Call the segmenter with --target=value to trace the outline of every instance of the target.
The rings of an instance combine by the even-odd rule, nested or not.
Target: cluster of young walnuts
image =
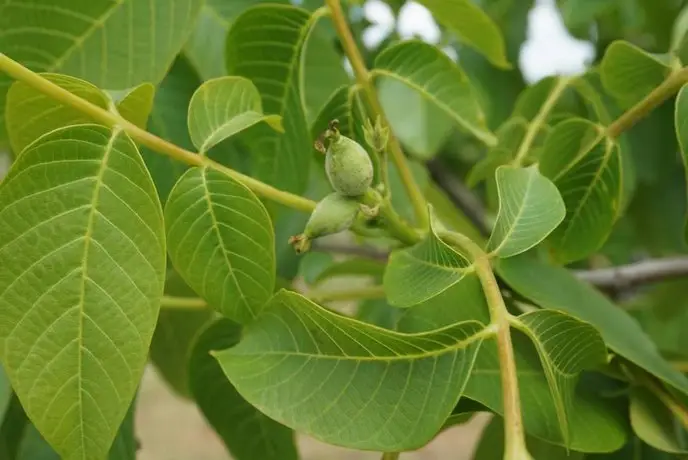
[[[375,211],[361,203],[363,198],[371,186],[374,175],[374,168],[368,152],[357,142],[343,135],[339,132],[337,120],[332,120],[327,129],[316,143],[316,148],[326,155],[325,164],[326,174],[334,192],[323,198],[317,205],[311,215],[302,234],[290,237],[289,242],[298,254],[309,251],[313,239],[343,231],[351,227],[361,212],[366,216],[374,215]]]

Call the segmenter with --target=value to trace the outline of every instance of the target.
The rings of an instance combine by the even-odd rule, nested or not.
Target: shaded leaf
[[[670,366],[658,352],[656,346],[640,327],[638,323],[624,311],[612,303],[596,290],[570,273],[564,268],[548,265],[534,258],[532,254],[526,254],[513,258],[500,260],[497,266],[498,274],[519,294],[545,308],[563,311],[592,324],[600,333],[610,349],[681,391],[688,394],[688,379]]]
[[[303,255],[300,260],[298,273],[308,285],[315,284],[319,276],[332,265],[335,263],[332,254],[324,252],[315,252],[311,251]]]
[[[378,326],[382,328],[392,330],[396,329],[396,325],[398,320],[402,314],[404,310],[389,305],[385,299],[369,299],[360,303],[356,311],[355,318],[361,321]]]
[[[355,257],[338,262],[333,263],[319,273],[315,280],[315,284],[323,282],[329,279],[337,277],[360,276],[370,276],[377,280],[381,280],[385,270],[386,262],[360,257]]]
[[[672,70],[665,57],[648,53],[632,44],[624,41],[614,41],[607,49],[600,65],[601,81],[607,91],[628,106],[640,100],[661,84]]]
[[[281,115],[263,115],[260,95],[255,86],[247,78],[227,76],[210,80],[202,84],[196,91],[191,99],[188,112],[188,122],[190,137],[202,155],[211,148],[224,140],[241,132],[260,122],[265,122],[276,131],[283,132]]]
[[[472,269],[468,260],[440,239],[432,225],[430,231],[424,240],[414,246],[392,252],[384,276],[384,286],[389,302],[393,305],[399,307],[410,307],[436,296],[458,282]]]
[[[473,89],[464,72],[446,55],[436,47],[418,40],[412,40],[399,43],[388,48],[377,56],[372,74],[387,78],[398,80],[413,89],[444,112],[462,127],[487,144],[495,143],[494,135],[487,129],[485,118]]]
[[[190,31],[203,3],[195,0],[179,0],[171,3],[167,0],[125,0],[114,2],[110,0],[57,0],[49,2],[24,1],[0,4],[0,49],[10,57],[38,72],[60,72],[82,78],[102,88],[115,89],[130,88],[147,81],[155,83],[161,81]],[[6,89],[12,81],[4,73],[0,78],[0,107],[4,106]],[[4,115],[0,110],[0,126]]]
[[[681,429],[678,425],[671,412],[660,399],[647,389],[642,387],[634,387],[630,394],[630,420],[634,431],[638,437],[651,446],[665,452],[680,454],[688,453],[685,443],[681,439],[679,433]]]
[[[355,138],[355,131],[353,126],[352,111],[353,98],[350,96],[353,90],[351,86],[343,85],[335,90],[324,104],[311,126],[311,137],[315,140],[327,129],[330,121],[336,119],[339,121],[339,129],[342,134],[351,138]]]
[[[155,87],[149,83],[144,83],[129,91],[117,104],[117,110],[120,115],[140,128],[146,129],[149,117],[153,108],[155,92]]]
[[[517,168],[501,166],[496,170],[496,176],[499,199],[499,209],[493,233],[487,245],[487,250],[499,257],[510,257],[526,251],[539,243],[561,223],[566,212],[564,203],[555,185],[539,173],[537,165],[526,168]]]
[[[519,384],[524,426],[528,434],[558,445],[565,445],[554,400],[538,354],[531,341],[517,330],[512,336]],[[435,330],[461,321],[474,320],[485,322],[489,321],[488,307],[478,277],[473,273],[466,276],[458,283],[432,299],[406,310],[398,323],[398,331],[410,333],[417,333]],[[571,449],[589,452],[612,452],[624,444],[626,436],[626,425],[623,415],[610,406],[609,402],[599,396],[599,387],[593,392],[582,391],[580,385],[576,390],[568,417],[570,437],[569,442]],[[490,339],[482,344],[464,394],[468,398],[483,404],[496,413],[503,414],[500,368],[496,343]]]
[[[549,386],[555,406],[564,444],[568,447],[570,443],[569,413],[573,410],[573,399],[575,387],[580,373],[584,370],[590,370],[607,362],[606,346],[599,333],[589,324],[581,321],[567,314],[552,310],[540,310],[520,315],[514,324],[532,340],[539,355]]]
[[[566,215],[562,223],[550,236],[548,240],[555,257],[563,264],[584,258],[600,248],[609,235],[618,215],[622,191],[621,164],[618,144],[605,136],[602,127],[583,119],[571,119],[559,124],[552,130],[545,143],[539,165],[541,173],[552,180],[559,190],[566,206]]]
[[[253,460],[257,458],[268,460],[296,460],[298,456],[295,445],[293,431],[269,418],[243,399],[228,380],[218,362],[210,353],[230,348],[236,345],[241,337],[241,327],[229,319],[219,319],[207,326],[199,335],[193,347],[189,361],[189,386],[199,407],[208,421],[218,433],[235,460]]]
[[[157,319],[165,272],[165,248],[162,214],[152,181],[132,141],[121,132],[94,125],[82,125],[52,131],[23,152],[0,187],[0,232],[6,238],[0,252],[0,342],[3,362],[13,387],[29,416],[61,456],[66,459],[104,458],[134,395],[146,361],[148,349]]]
[[[507,60],[504,39],[499,29],[486,13],[469,0],[420,0],[420,2],[431,11],[437,21],[459,37],[461,41],[484,55],[493,64],[502,68],[511,68]]]
[[[236,347],[215,354],[224,371],[242,396],[267,415],[299,431],[329,443],[353,448],[386,451],[408,450],[422,446],[437,433],[459,399],[485,331],[479,322],[464,322],[427,334],[407,335],[389,331],[329,312],[296,293],[281,290],[271,301],[261,317],[246,328],[241,342]]]
[[[222,314],[240,322],[247,322],[254,318],[271,295],[275,281],[274,235],[269,217],[263,205],[248,188],[223,173],[205,168],[192,168],[183,175],[172,191],[165,207],[165,221],[170,257],[178,272],[189,286]]]
[[[681,152],[681,156],[687,180],[688,180],[688,85],[684,85],[678,94],[675,104],[675,127],[678,141]],[[684,224],[684,237],[688,242],[688,224]]]
[[[44,134],[64,126],[94,122],[91,117],[70,106],[64,105],[23,82],[15,82],[10,88],[6,96],[6,124],[12,148],[17,156],[22,152],[24,148]],[[95,86],[83,80],[65,75],[53,74],[42,74],[42,77],[101,108],[108,109],[109,101],[105,93]]]

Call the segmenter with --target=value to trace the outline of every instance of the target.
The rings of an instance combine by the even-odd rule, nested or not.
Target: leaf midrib
[[[535,179],[535,175],[532,171],[529,175],[527,186],[521,201],[522,205],[519,209],[513,221],[513,225],[511,225],[509,229],[502,239],[502,242],[490,254],[497,254],[507,243],[515,231],[519,221],[521,220],[533,184]],[[501,187],[498,187],[499,202],[503,203],[506,201],[501,198],[502,192]],[[498,218],[501,210],[501,204],[498,213]]]

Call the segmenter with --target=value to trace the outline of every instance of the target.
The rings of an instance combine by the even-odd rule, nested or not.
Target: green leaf
[[[189,384],[195,400],[206,418],[220,436],[235,460],[296,460],[298,456],[295,445],[293,431],[269,418],[245,400],[241,396],[227,379],[219,363],[211,354],[219,350],[226,350],[236,345],[241,337],[241,327],[229,319],[220,319],[206,326],[195,342],[189,361]]]
[[[0,49],[9,56],[35,71],[66,73],[84,79],[102,88],[115,89],[130,88],[147,81],[157,83],[162,80],[192,27],[203,3],[195,0],[181,0],[171,3],[166,0],[123,0],[115,2],[108,0],[57,0],[46,3],[21,0],[0,5]],[[4,74],[0,76],[0,107],[4,106],[7,87],[11,84],[11,79]],[[0,110],[0,127],[4,115]]]
[[[539,173],[537,165],[526,168],[516,168],[505,166],[497,167],[496,176],[499,199],[499,209],[494,229],[486,249],[501,258],[510,257],[526,251],[536,245],[549,235],[563,220],[566,212],[564,203],[555,185]]]
[[[142,374],[157,318],[165,271],[165,244],[162,214],[152,181],[134,144],[125,134],[95,125],[82,125],[52,131],[26,149],[12,167],[0,188],[0,233],[6,239],[0,250],[0,339],[2,359],[13,386],[28,415],[55,450],[66,460],[105,457],[131,402]]]
[[[623,41],[614,41],[607,49],[600,65],[601,79],[606,91],[621,101],[625,106],[629,106],[643,98],[664,81],[671,71],[671,67],[663,56],[650,54],[630,43]]]
[[[511,67],[507,60],[504,39],[498,27],[485,12],[469,0],[420,0],[420,3],[429,9],[439,23],[458,36],[462,42],[480,52],[496,66],[506,69]]]
[[[117,104],[117,110],[120,115],[140,128],[146,129],[149,117],[153,109],[153,105],[155,93],[155,87],[149,83],[144,83],[129,91]]]
[[[688,395],[688,379],[669,365],[660,355],[655,345],[634,319],[592,287],[576,278],[564,268],[548,265],[534,258],[532,254],[525,254],[518,257],[500,260],[497,266],[498,273],[511,288],[521,295],[543,307],[566,312],[592,324],[600,333],[610,349]]]
[[[504,420],[496,415],[486,427],[483,432],[473,457],[476,460],[502,460],[504,457]],[[565,448],[552,444],[547,443],[535,438],[528,436],[526,439],[526,443],[529,453],[537,460],[584,460],[584,454],[580,452],[568,452]]]
[[[403,308],[413,306],[431,298],[441,293],[457,283],[471,270],[470,263],[466,258],[440,239],[432,225],[430,231],[424,240],[412,247],[395,251],[391,254],[384,277],[384,287],[389,301],[392,305]]]
[[[552,310],[540,310],[520,315],[514,324],[531,339],[539,355],[553,398],[561,431],[565,446],[570,446],[569,414],[572,410],[574,392],[580,373],[584,370],[590,370],[606,363],[607,359],[606,346],[599,333],[589,324],[581,321],[567,314]]]
[[[392,330],[396,329],[396,325],[404,310],[389,305],[385,299],[369,299],[360,303],[356,312],[355,318],[366,323],[372,324],[387,329]]]
[[[351,138],[355,138],[355,129],[353,125],[352,109],[353,99],[353,87],[345,85],[336,89],[330,96],[321,109],[311,126],[311,137],[316,140],[328,127],[330,121],[336,119],[340,122],[339,129],[342,134]]]
[[[275,281],[275,264],[274,235],[269,217],[263,205],[249,189],[223,173],[205,168],[192,168],[183,175],[172,191],[165,207],[165,221],[170,257],[178,272],[188,285],[223,315],[242,323],[252,320],[272,294]]]
[[[211,148],[226,139],[261,122],[267,123],[270,127],[279,132],[283,132],[282,119],[280,115],[263,115],[260,94],[251,81],[245,78],[228,76],[217,78],[203,83],[196,91],[191,99],[188,112],[188,122],[190,137],[202,155]]]
[[[314,284],[318,284],[335,277],[364,276],[372,277],[377,280],[381,280],[385,270],[386,264],[385,262],[362,257],[356,257],[333,263],[319,273],[315,280]]]
[[[679,92],[675,104],[675,126],[678,142],[682,153],[681,156],[687,180],[688,178],[688,85],[684,85]],[[685,238],[688,242],[688,222],[684,226],[684,232]]]
[[[271,4],[256,6],[248,9],[235,20],[228,34],[225,55],[228,73],[250,79],[256,86],[262,98],[264,112],[282,116],[286,134],[282,135],[264,130],[247,140],[253,155],[253,171],[256,178],[284,190],[296,193],[303,193],[307,187],[312,148],[304,111],[302,86],[303,72],[301,61],[303,45],[319,16],[311,16],[307,11],[291,6]]]
[[[566,215],[562,223],[550,236],[548,241],[556,259],[562,263],[566,263],[584,258],[598,250],[607,239],[618,216],[622,193],[622,170],[618,144],[605,136],[603,128],[589,121],[581,119],[570,119],[559,124],[552,130],[545,143],[539,165],[540,172],[553,181],[559,190],[566,206]]]
[[[331,253],[321,252],[315,252],[311,251],[303,255],[299,263],[298,271],[298,275],[303,278],[304,282],[309,285],[315,284],[317,279],[321,273],[334,263],[333,256]]]
[[[462,127],[487,144],[493,144],[495,140],[494,135],[487,129],[485,118],[473,88],[463,70],[446,55],[436,47],[418,40],[412,40],[399,43],[388,48],[377,56],[372,75],[398,80],[416,91],[424,98],[438,107]]]
[[[242,340],[237,346],[215,354],[227,376],[244,398],[268,416],[296,430],[328,443],[359,449],[386,451],[410,450],[422,446],[435,436],[459,399],[485,331],[480,323],[474,321],[455,324],[444,329],[423,334],[406,335],[372,326],[328,311],[293,292],[280,291],[272,300],[262,315],[244,331]]]
[[[524,425],[528,434],[558,445],[565,445],[560,427],[555,402],[537,352],[531,340],[517,330],[512,336],[519,384]],[[489,322],[488,308],[478,277],[473,273],[466,276],[458,283],[434,298],[406,310],[398,323],[398,330],[407,333],[420,333],[434,330],[462,321],[473,320]],[[570,448],[587,452],[611,452],[621,447],[625,441],[626,425],[623,416],[610,406],[609,402],[599,396],[598,388],[593,392],[586,391],[578,385],[568,417],[570,436]],[[502,395],[498,354],[495,342],[489,339],[482,344],[464,395],[471,400],[479,402],[498,414],[503,414]]]
[[[172,66],[168,74],[158,87],[148,125],[150,132],[176,145],[193,151],[193,145],[188,134],[187,121],[187,110],[192,95],[201,82],[199,77],[185,59],[179,57]],[[188,169],[187,165],[153,151],[142,146],[141,153],[152,176],[161,201],[165,202],[172,188],[182,174]]]
[[[647,389],[642,387],[633,387],[630,396],[630,420],[634,431],[638,437],[651,446],[665,452],[680,454],[688,453],[686,446],[679,434],[680,428],[671,412],[660,399]]]
[[[18,157],[24,148],[44,134],[67,125],[73,125],[93,122],[91,117],[72,107],[60,103],[23,82],[15,82],[10,88],[6,95],[6,124],[12,149]],[[105,109],[109,107],[109,101],[105,93],[92,84],[80,79],[64,75],[52,74],[41,74],[44,78],[99,107]]]

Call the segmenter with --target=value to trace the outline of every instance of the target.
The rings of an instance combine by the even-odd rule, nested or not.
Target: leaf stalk
[[[326,0],[326,4],[330,10],[332,20],[338,36],[355,74],[358,83],[362,89],[371,108],[373,117],[380,117],[383,127],[390,128],[390,126],[371,80],[370,73],[366,67],[362,56],[357,46],[347,22],[346,16],[342,8],[340,0]],[[413,206],[419,227],[424,228],[428,226],[429,219],[425,200],[420,188],[414,179],[403,152],[401,145],[390,129],[390,133],[388,143],[388,150],[400,176],[401,180]]]

